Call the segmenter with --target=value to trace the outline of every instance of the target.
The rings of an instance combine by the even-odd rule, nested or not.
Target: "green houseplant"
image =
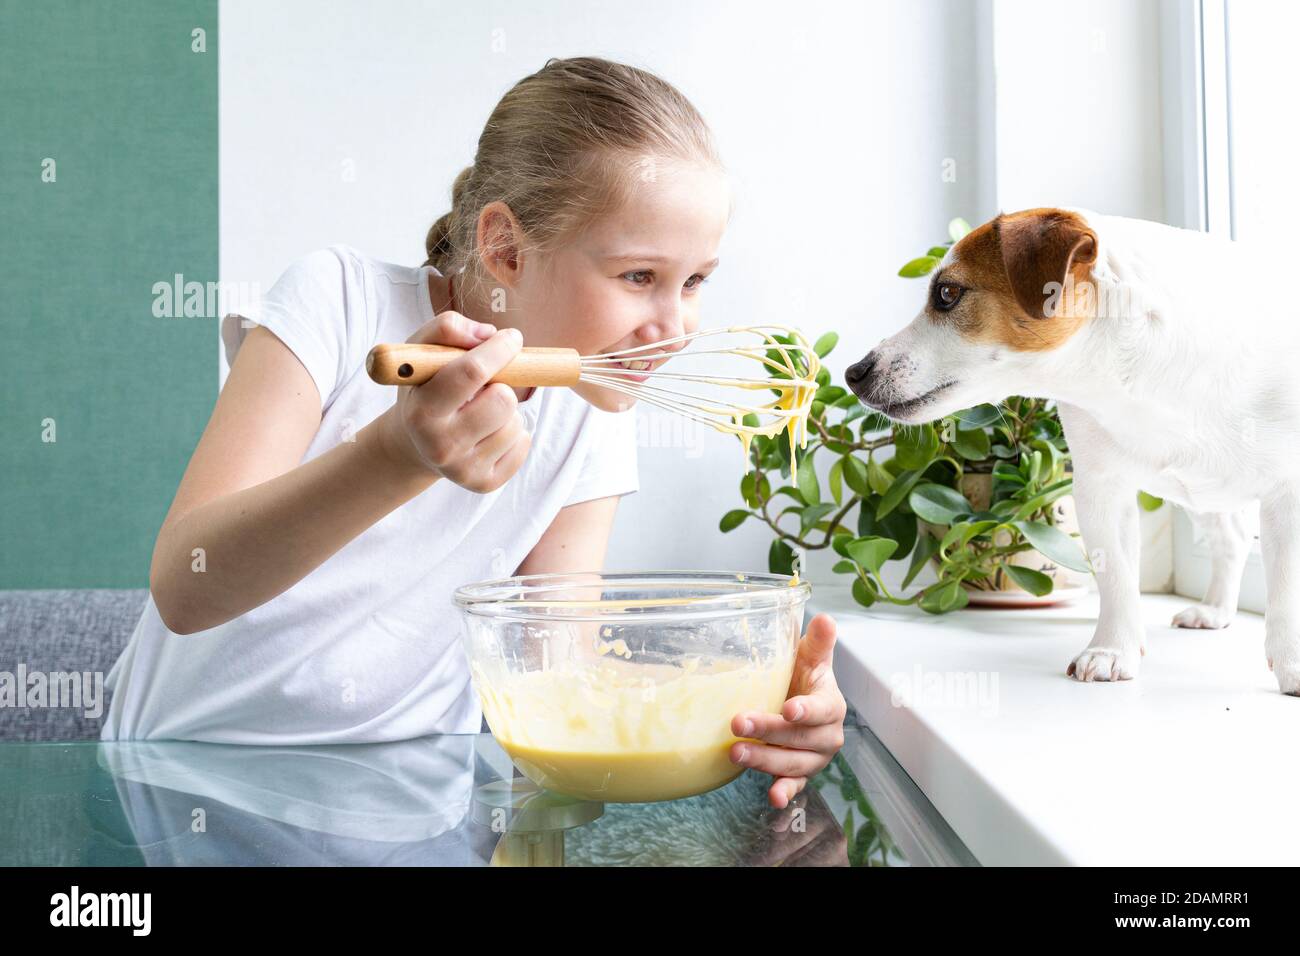
[[[1045,400],[1013,397],[998,406],[980,405],[920,426],[899,425],[865,407],[822,368],[809,420],[808,441],[792,474],[789,445],[784,435],[754,438],[750,450],[750,469],[739,485],[745,506],[725,513],[719,529],[727,533],[753,517],[766,523],[775,534],[768,553],[770,571],[789,574],[796,570],[797,553],[832,548],[840,558],[832,570],[852,577],[852,593],[858,603],[916,604],[929,613],[943,613],[967,605],[971,589],[1002,587],[1004,577],[1034,596],[1050,594],[1055,584],[1048,573],[1016,563],[1016,555],[1035,551],[1058,566],[1080,572],[1090,570],[1079,543],[1055,524],[1053,505],[1071,492],[1068,451],[1053,404]],[[892,593],[881,571],[891,561],[907,562],[901,589],[907,589],[927,563],[935,568],[937,581],[910,594]],[[950,224],[950,241],[902,267],[901,276],[925,276],[969,227],[961,219]],[[838,335],[830,331],[818,339],[813,349],[823,358],[836,346]],[[970,494],[971,477],[983,475],[988,492],[983,496]],[[831,458],[824,489],[816,468],[818,458]]]

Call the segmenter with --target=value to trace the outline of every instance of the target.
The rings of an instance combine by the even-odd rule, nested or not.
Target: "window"
[[[1179,90],[1181,95],[1167,93],[1165,106],[1168,200],[1172,214],[1182,210],[1182,225],[1277,249],[1289,249],[1290,229],[1300,210],[1300,193],[1288,171],[1300,144],[1300,128],[1290,120],[1290,69],[1293,40],[1300,28],[1300,3],[1262,3],[1257,0],[1195,0],[1182,4],[1166,25],[1166,91]],[[1209,580],[1210,549],[1186,514],[1174,514],[1175,590],[1199,601]],[[1264,611],[1264,577],[1257,534],[1242,582],[1241,609]],[[1258,506],[1253,509],[1258,530]]]

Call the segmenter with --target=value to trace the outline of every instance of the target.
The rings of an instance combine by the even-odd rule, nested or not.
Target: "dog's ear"
[[[994,221],[1004,268],[1016,301],[1027,315],[1037,319],[1049,318],[1044,306],[1054,295],[1049,283],[1057,283],[1056,296],[1070,275],[1075,283],[1088,281],[1091,265],[1097,257],[1097,236],[1082,217],[1075,213],[1058,209],[1035,209],[1000,217]]]

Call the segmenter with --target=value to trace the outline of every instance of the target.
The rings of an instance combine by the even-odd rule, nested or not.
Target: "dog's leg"
[[[1249,553],[1254,531],[1249,508],[1236,512],[1212,513],[1188,513],[1198,529],[1204,536],[1211,551],[1211,570],[1210,579],[1203,602],[1186,608],[1173,617],[1172,626],[1186,628],[1222,628],[1229,625],[1236,614],[1243,570]]]
[[[1300,487],[1293,484],[1284,486],[1261,501],[1261,549],[1265,573],[1266,603],[1265,626],[1266,630],[1265,651],[1267,660],[1283,693],[1300,696]]]
[[[1140,544],[1136,489],[1118,472],[1085,470],[1075,472],[1073,491],[1076,500],[1083,539],[1093,565],[1100,595],[1100,611],[1097,627],[1090,643],[1067,668],[1067,674],[1079,681],[1107,681],[1132,679],[1138,675],[1141,654],[1145,653],[1145,629],[1141,618],[1138,563]]]

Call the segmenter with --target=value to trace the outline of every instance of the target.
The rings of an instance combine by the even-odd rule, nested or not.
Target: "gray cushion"
[[[0,591],[0,671],[17,677],[20,664],[25,665],[26,674],[87,673],[105,678],[129,639],[141,615],[149,591],[145,590],[88,589],[84,590],[22,590]],[[86,717],[85,707],[28,707],[0,706],[0,741],[77,740],[97,739],[109,699],[106,691],[97,716]]]

